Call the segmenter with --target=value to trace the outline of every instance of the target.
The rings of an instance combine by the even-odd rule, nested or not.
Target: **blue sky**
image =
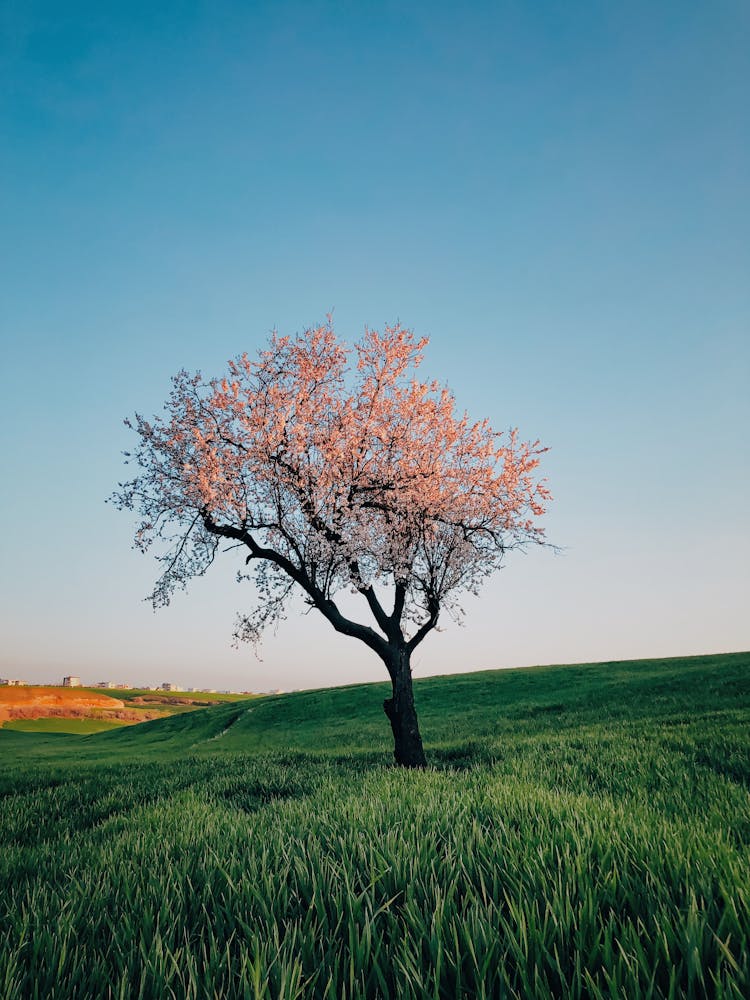
[[[2,483],[0,674],[47,682],[72,671],[91,681],[105,679],[254,689],[307,687],[381,677],[383,669],[367,650],[298,612],[264,643],[262,662],[228,645],[234,614],[251,596],[233,582],[234,565],[222,564],[157,616],[142,601],[154,578],[154,562],[130,550],[133,523],[103,502],[125,470],[119,453],[130,445],[122,418],[160,410],[173,373],[183,367],[218,374],[230,356],[262,347],[270,330],[299,331],[333,309],[337,331],[348,338],[396,318],[431,339],[424,370],[452,387],[461,408],[550,445],[545,470],[556,499],[547,518],[548,537],[564,549],[516,555],[479,598],[466,601],[466,626],[451,625],[423,645],[415,674],[539,663],[748,649],[749,538],[750,230],[750,9],[744,4],[479,3],[467,12],[455,4],[323,3],[38,4],[7,1],[0,12],[0,283]]]

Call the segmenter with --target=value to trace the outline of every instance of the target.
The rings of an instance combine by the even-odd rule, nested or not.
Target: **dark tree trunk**
[[[385,662],[392,682],[392,697],[383,702],[384,711],[390,722],[394,738],[394,756],[396,764],[406,767],[421,768],[427,766],[414,703],[409,651],[403,646],[391,648],[389,659]]]

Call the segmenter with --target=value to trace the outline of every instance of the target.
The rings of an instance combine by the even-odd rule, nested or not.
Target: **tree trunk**
[[[395,647],[386,663],[392,682],[393,696],[383,702],[384,711],[390,722],[394,738],[394,756],[396,764],[404,767],[421,768],[426,767],[426,760],[419,730],[413,695],[409,651],[403,647]]]

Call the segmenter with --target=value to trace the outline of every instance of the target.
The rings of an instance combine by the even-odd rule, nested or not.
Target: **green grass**
[[[124,726],[129,723],[123,721],[92,718],[60,718],[52,717],[48,718],[11,720],[4,723],[2,728],[21,732],[54,733],[85,735],[106,731]]]
[[[360,686],[227,704],[101,734],[73,736],[0,730],[0,998],[135,997],[545,997],[748,997],[750,981],[750,654],[485,673],[419,681],[417,699],[431,769],[422,773],[400,772],[389,765],[391,751],[380,686]]]

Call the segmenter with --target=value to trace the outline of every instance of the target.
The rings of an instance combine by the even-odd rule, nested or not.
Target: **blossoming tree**
[[[425,344],[399,325],[366,332],[352,350],[338,340],[329,321],[294,338],[274,335],[256,362],[245,355],[230,363],[225,378],[207,380],[181,371],[175,378],[164,417],[126,421],[140,439],[133,457],[140,472],[113,495],[117,506],[141,514],[135,544],[144,551],[156,540],[163,571],[151,596],[155,607],[168,603],[173,591],[205,572],[226,540],[246,548],[247,575],[255,581],[257,598],[253,610],[239,617],[236,637],[256,641],[265,626],[282,617],[288,600],[296,591],[339,632],[364,642],[383,662],[392,682],[392,695],[383,703],[394,737],[397,764],[423,767],[425,760],[413,697],[410,661],[414,650],[437,625],[442,610],[458,611],[461,591],[476,592],[483,579],[499,567],[508,549],[545,539],[537,522],[549,493],[533,475],[543,449],[538,443],[520,443],[513,431],[504,440],[484,421],[473,423],[457,413],[450,391],[415,377]],[[339,599],[348,590],[361,598],[366,620],[351,614]]]

